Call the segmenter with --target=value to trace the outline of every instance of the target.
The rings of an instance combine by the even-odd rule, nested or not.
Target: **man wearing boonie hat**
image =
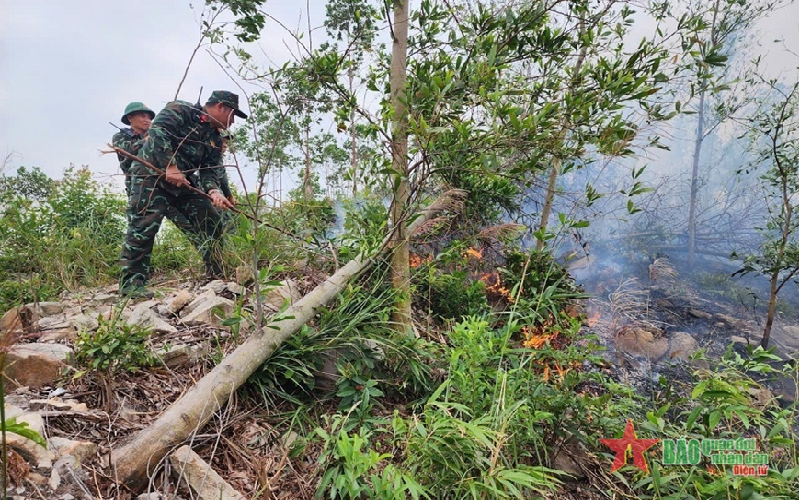
[[[120,121],[130,127],[122,129],[113,136],[112,141],[113,146],[124,150],[136,156],[141,146],[141,142],[147,134],[152,121],[156,113],[141,102],[132,102],[126,106]],[[131,159],[118,153],[118,158],[122,172],[125,174],[125,185],[128,196],[130,193],[130,182],[129,173],[132,161]]]
[[[233,203],[222,193],[224,171],[222,160],[223,141],[220,131],[234,124],[234,117],[247,118],[246,114],[239,109],[238,96],[230,91],[218,90],[212,93],[203,107],[184,101],[171,101],[155,118],[140,151],[140,156],[166,175],[155,172],[141,162],[133,161],[130,169],[131,181],[131,193],[129,199],[129,223],[121,254],[122,273],[120,281],[120,295],[132,298],[148,298],[154,295],[144,287],[150,276],[150,262],[155,238],[168,208],[174,207],[199,229],[204,239],[200,249],[205,264],[206,278],[215,279],[224,277],[221,252],[223,231],[219,209],[232,209]],[[207,197],[189,188],[190,186],[206,193]],[[196,180],[190,175],[195,172],[199,175]]]
[[[124,150],[133,155],[137,156],[155,115],[153,111],[141,102],[132,102],[126,106],[120,121],[131,127],[122,129],[113,136],[112,141],[113,146]],[[165,213],[165,217],[171,221],[189,240],[193,245],[199,249],[204,240],[199,228],[195,226],[181,213],[173,207],[169,207]],[[125,175],[125,186],[127,195],[130,196],[130,170],[133,160],[123,155],[118,153],[118,159],[120,163],[120,168]]]

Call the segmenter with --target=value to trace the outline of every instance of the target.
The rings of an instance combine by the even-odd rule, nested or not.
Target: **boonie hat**
[[[149,108],[141,102],[132,102],[125,107],[124,113],[120,120],[120,121],[126,125],[130,125],[130,122],[127,115],[137,112],[146,112],[150,115],[151,121],[155,116],[155,112]]]

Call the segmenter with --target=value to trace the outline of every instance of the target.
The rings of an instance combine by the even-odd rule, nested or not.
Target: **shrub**
[[[431,385],[429,371],[419,344],[406,338],[396,338],[390,324],[390,318],[393,307],[393,292],[381,279],[375,277],[363,283],[348,286],[338,298],[337,304],[329,309],[320,308],[315,327],[303,326],[300,331],[278,347],[274,354],[250,377],[249,382],[268,400],[288,400],[299,403],[308,396],[320,397],[314,393],[316,376],[327,358],[337,359],[337,370],[344,376],[337,389],[343,401],[341,406],[349,408],[357,402],[365,403],[361,410],[367,412],[373,403],[372,396],[382,394],[384,386],[400,388],[406,398],[425,390]],[[356,388],[362,385],[370,389],[365,393]]]
[[[799,375],[795,367],[787,365],[779,371],[770,364],[780,359],[760,347],[748,350],[745,356],[734,351],[731,345],[712,371],[704,370],[694,372],[695,380],[688,385],[689,397],[683,397],[670,381],[663,380],[665,398],[657,409],[647,413],[647,419],[640,427],[648,430],[660,437],[674,439],[689,438],[737,439],[741,437],[756,438],[758,452],[766,453],[769,458],[769,473],[764,476],[737,476],[732,474],[732,466],[700,464],[694,465],[666,465],[655,455],[650,461],[651,475],[638,474],[638,481],[632,486],[639,498],[794,498],[799,487],[799,457],[795,446],[796,404],[781,409],[775,400],[755,402],[752,395],[762,392],[762,386],[751,377],[768,378],[778,374],[797,380]]]
[[[0,269],[7,274],[19,274],[19,278],[34,287],[30,295],[51,296],[65,289],[72,289],[82,285],[93,286],[117,279],[119,252],[125,225],[124,210],[124,198],[111,192],[109,188],[92,180],[90,171],[85,167],[79,169],[69,167],[62,181],[36,180],[44,185],[40,188],[30,187],[29,191],[36,193],[37,199],[26,199],[16,190],[6,191],[0,200]],[[28,299],[24,288],[15,296],[9,287],[3,287],[5,306],[21,303]],[[39,279],[32,279],[33,274],[38,274]]]
[[[118,311],[109,321],[98,316],[99,326],[95,332],[79,332],[75,344],[75,357],[78,364],[85,367],[90,371],[98,371],[112,374],[121,371],[135,371],[142,367],[152,366],[156,360],[156,356],[145,343],[151,334],[151,330],[135,325],[129,325],[120,320],[119,315],[122,311]]]
[[[315,433],[322,438],[324,449],[318,460],[324,472],[316,491],[316,498],[328,497],[332,500],[339,498],[344,499],[358,499],[363,498],[387,500],[404,500],[409,497],[415,499],[429,497],[424,488],[410,475],[398,469],[392,464],[381,463],[392,457],[390,453],[381,454],[369,448],[369,433],[363,430],[357,433],[350,433],[344,429],[346,420],[337,414],[332,419],[329,432],[321,427],[315,428]]]

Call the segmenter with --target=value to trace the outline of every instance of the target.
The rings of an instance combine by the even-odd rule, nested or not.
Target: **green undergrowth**
[[[250,378],[241,393],[266,409],[282,434],[296,433],[288,454],[291,460],[315,459],[315,465],[308,477],[318,498],[344,499],[557,498],[577,489],[599,498],[708,499],[797,498],[796,409],[762,397],[764,380],[779,375],[796,379],[795,367],[777,368],[773,354],[760,350],[744,354],[731,350],[709,370],[694,370],[684,383],[663,379],[656,394],[645,394],[622,381],[603,358],[601,345],[584,327],[579,305],[586,295],[548,253],[522,250],[505,240],[491,247],[478,237],[466,235],[415,249],[418,262],[411,272],[417,336],[399,335],[391,321],[396,295],[388,282],[389,263],[379,262],[346,286],[333,303],[317,309],[315,318],[286,340]],[[122,198],[92,181],[86,170],[70,170],[56,185],[33,175],[34,197],[1,190],[0,236],[2,240],[0,308],[57,297],[62,291],[114,282],[118,276],[119,249],[125,224]],[[225,258],[228,268],[258,265],[258,284],[267,290],[286,274],[303,278],[306,270],[329,275],[357,254],[372,254],[382,240],[387,221],[381,199],[352,205],[339,233],[333,232],[333,205],[327,201],[297,201],[262,211],[257,222],[236,215],[228,227]],[[767,476],[734,476],[729,466],[709,469],[707,461],[686,465],[664,464],[661,443],[646,451],[648,473],[630,464],[611,474],[614,453],[599,440],[620,437],[629,418],[633,420],[639,437],[656,439],[753,437],[770,461]],[[81,370],[106,374],[149,369],[154,357],[147,347],[148,331],[101,318],[98,331],[79,333],[75,357]],[[200,260],[186,238],[167,224],[157,243],[152,262],[158,276],[199,273]],[[253,319],[253,312],[239,302],[233,315],[225,320],[237,342],[241,324]],[[566,452],[589,473],[575,478],[558,469]],[[241,196],[239,205],[243,210],[248,198]]]
[[[463,314],[475,303],[474,297],[454,290],[444,300],[464,302],[457,318],[442,318],[437,340],[398,339],[390,325],[392,295],[378,271],[349,288],[311,324],[281,347],[251,380],[250,389],[271,403],[290,400],[294,406],[283,425],[302,436],[291,445],[294,458],[317,452],[317,498],[557,498],[576,486],[601,498],[796,498],[795,408],[782,409],[775,400],[759,406],[754,401],[755,379],[774,375],[769,353],[753,352],[746,358],[732,352],[711,371],[697,370],[684,388],[665,381],[656,399],[616,380],[601,356],[602,347],[581,329],[581,317],[565,312],[583,295],[564,271],[545,256],[534,252],[510,258],[502,268],[511,298],[501,309],[495,304],[476,315]],[[620,437],[628,418],[634,420],[639,437],[662,439],[695,436],[723,438],[741,435],[755,436],[763,450],[773,456],[773,473],[761,478],[733,476],[731,468],[711,471],[704,464],[698,467],[663,464],[661,444],[646,452],[650,472],[639,471],[631,462],[615,473],[609,471],[615,455],[599,439]],[[556,468],[556,455],[578,449],[585,467],[595,470],[590,479],[572,477]],[[447,258],[438,258],[420,272],[437,273],[436,280],[447,274]],[[335,370],[335,385],[320,386],[318,372],[326,368]],[[464,262],[463,247],[451,252],[454,261]],[[446,294],[450,288],[424,290]],[[468,273],[456,275],[467,280],[476,279]],[[479,302],[483,307],[491,302],[485,295]],[[331,401],[338,409],[330,415]]]

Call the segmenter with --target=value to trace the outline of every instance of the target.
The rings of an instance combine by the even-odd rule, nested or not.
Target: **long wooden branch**
[[[162,176],[166,179],[166,172],[160,169],[151,163],[121,148],[108,144],[112,151],[100,151],[104,154],[118,153],[130,159],[140,162],[157,175]],[[280,228],[262,221],[253,215],[244,212],[234,207],[227,209],[241,215],[259,224],[277,231],[284,235],[297,239],[300,239],[295,235],[291,234]],[[190,185],[186,188],[210,200],[211,196],[206,193],[202,190]]]
[[[151,426],[141,431],[123,446],[112,451],[111,461],[117,481],[137,489],[147,484],[147,479],[158,466],[165,455],[201,429],[255,370],[259,368],[279,346],[313,317],[317,308],[325,305],[340,293],[351,279],[368,268],[386,249],[382,249],[373,256],[355,258],[283,313],[272,319],[269,324],[255,333],[167,409]],[[421,213],[408,228],[410,234],[441,210],[457,205],[457,199],[463,196],[465,192],[454,190],[443,194],[431,207]]]

